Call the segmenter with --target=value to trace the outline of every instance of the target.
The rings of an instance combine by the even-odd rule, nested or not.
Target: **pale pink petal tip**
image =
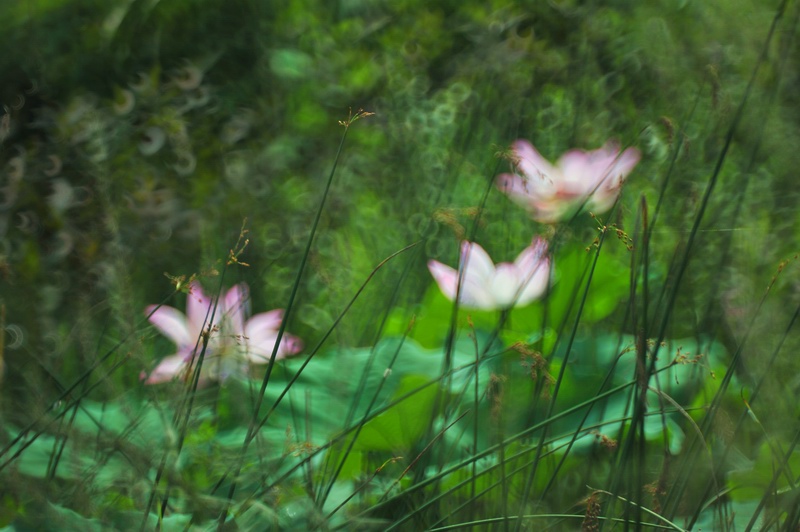
[[[146,308],[146,313],[150,322],[163,334],[172,340],[177,346],[182,347],[187,346],[192,340],[185,315],[173,307],[165,306],[158,307],[154,306],[150,306]]]
[[[183,355],[177,354],[164,358],[145,380],[144,383],[148,385],[161,383],[170,381],[180,374],[181,370],[185,367],[186,363]],[[145,375],[143,371],[141,375]]]
[[[299,338],[292,335],[285,335],[281,343],[281,348],[285,353],[286,356],[294,355],[302,351],[303,347],[303,342]]]
[[[430,260],[428,263],[429,270],[440,289],[445,296],[452,301],[455,298],[458,280],[458,272],[455,270],[435,260]]]

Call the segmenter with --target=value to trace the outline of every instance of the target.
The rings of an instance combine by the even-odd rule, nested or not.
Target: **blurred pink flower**
[[[170,306],[148,306],[144,312],[148,315],[153,312],[149,320],[160,332],[172,340],[178,347],[177,353],[164,358],[148,376],[144,376],[145,384],[154,384],[171,380],[196,363],[202,348],[201,334],[205,331],[210,335],[201,372],[201,380],[222,380],[234,373],[245,373],[249,364],[263,364],[268,362],[274,347],[284,311],[279,309],[257,314],[246,320],[249,290],[246,284],[240,284],[229,289],[214,311],[215,300],[206,295],[197,282],[191,284],[187,300],[186,315]],[[302,342],[294,336],[284,334],[276,356],[277,360],[296,353],[302,349]],[[214,317],[213,322],[209,321],[213,311]]]
[[[640,159],[640,152],[635,148],[628,148],[622,154],[613,142],[608,142],[601,148],[593,151],[571,150],[562,155],[555,167],[550,164],[527,140],[519,139],[512,146],[513,157],[518,173],[512,174],[505,173],[498,176],[495,185],[513,200],[528,209],[534,220],[544,223],[553,223],[573,216],[581,207],[596,214],[607,212],[616,201],[626,176],[632,171]]]
[[[485,250],[478,243],[463,242],[461,248],[460,269],[464,269],[462,285],[459,296],[459,303],[465,307],[483,310],[505,309],[515,306],[524,306],[542,296],[548,287],[550,272],[550,260],[547,256],[547,242],[541,238],[536,238],[529,247],[525,248],[513,263],[500,263],[495,265]],[[434,260],[429,260],[428,268],[445,296],[452,301],[455,300],[458,289],[459,271]]]

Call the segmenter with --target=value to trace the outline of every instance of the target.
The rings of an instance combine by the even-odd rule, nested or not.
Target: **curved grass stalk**
[[[561,385],[568,363],[571,350],[585,304],[587,300],[593,274],[596,267],[605,238],[606,232],[602,231],[600,236],[592,265],[590,267],[586,284],[577,312],[572,330],[570,334],[562,363],[552,393],[546,416],[549,420],[553,414]],[[531,491],[538,461],[541,454],[548,430],[548,426],[544,426],[542,431],[537,449],[537,457],[534,465],[526,481],[522,499],[523,501],[527,499]],[[517,525],[515,529],[518,532],[521,525],[521,521],[517,521]],[[519,515],[522,515],[525,506],[521,505]]]
[[[660,514],[646,507],[627,500],[610,492],[603,490],[596,490],[589,488],[596,492],[605,494],[618,499],[628,505],[636,505],[643,511],[649,515],[665,523],[670,529],[682,532],[687,532],[692,528],[685,529],[679,526]],[[641,524],[638,520],[633,522],[637,524]],[[625,522],[629,522],[626,519]]]
[[[489,456],[498,451],[500,447],[524,438],[562,418],[579,411],[593,402],[607,398],[634,385],[634,380],[625,384],[620,385],[604,393],[565,410],[510,437],[498,444],[493,445],[470,457],[443,469],[436,474],[420,481],[404,490],[401,495],[407,495],[438,481],[450,474],[469,465],[475,460]],[[369,511],[388,505],[396,499],[398,495],[372,507]],[[363,513],[355,517],[362,517]]]
[[[14,447],[45,419],[50,412],[61,406],[62,402],[69,398],[78,387],[87,382],[97,368],[103,365],[119,348],[127,342],[134,333],[131,332],[127,334],[112,347],[71,385],[65,389],[61,393],[39,417],[24,428],[0,451],[0,459],[10,452]],[[84,388],[79,396],[70,402],[57,414],[52,418],[14,453],[11,457],[0,465],[0,472],[16,459],[28,447],[53,423],[65,415],[71,409],[79,405],[80,401],[84,398],[117,369],[130,359],[126,356],[123,356],[113,364],[110,370],[93,385]],[[165,304],[177,291],[176,289],[155,308],[157,308]],[[139,323],[139,327],[145,325],[149,318],[156,310],[155,309]]]
[[[180,454],[187,435],[188,426],[201,373],[210,338],[210,330],[208,334],[201,333],[192,352],[196,353],[199,346],[200,351],[189,363],[189,368],[193,370],[191,379],[186,385],[186,390],[180,403],[173,416],[173,425],[181,423],[175,453]],[[140,530],[145,530],[151,510],[157,496],[157,492],[168,461],[168,457],[173,450],[165,448],[152,485],[149,498],[143,514]],[[201,331],[206,331],[206,324],[212,324],[217,313],[225,275],[227,268],[227,263],[221,273],[216,297],[213,304],[207,309],[202,326]],[[169,482],[164,491],[164,496],[161,502],[161,508],[157,517],[158,521],[157,527],[161,527],[161,521],[166,511],[169,499]],[[183,423],[179,422],[183,416]]]
[[[338,163],[341,156],[350,126],[358,119],[371,113],[365,114],[359,110],[354,116],[351,111],[347,120],[339,123],[345,127],[343,133],[313,222],[306,245],[289,297],[281,324],[278,331],[274,347],[257,397],[249,427],[238,456],[234,475],[227,496],[227,502],[218,519],[218,529],[222,530],[226,521],[229,507],[233,500],[237,484],[237,479],[241,470],[246,452],[255,434],[261,426],[258,421],[258,416],[275,363],[279,347],[294,307],[295,300],[316,233],[324,206],[331,187]]]
[[[501,523],[507,520],[520,520],[535,521],[539,519],[556,519],[564,521],[573,520],[584,520],[585,516],[581,514],[527,514],[522,516],[514,516],[489,518],[439,527],[429,529],[429,532],[442,532],[454,530],[467,530],[477,527]],[[633,525],[637,527],[646,527],[655,530],[684,530],[672,526],[638,522],[625,520],[620,518],[611,518],[599,516],[597,519],[602,522],[608,522],[618,524]]]
[[[473,482],[473,478],[468,478],[459,482],[447,490],[429,499],[422,506],[418,507],[414,513],[420,512],[437,503],[446,497]],[[441,518],[439,522],[433,524],[434,527],[443,520],[468,505],[473,503],[482,496],[498,486],[502,485],[503,480],[501,479],[483,490],[475,496],[470,498],[449,514]],[[624,417],[605,421],[585,427],[581,432],[586,435],[607,426],[612,426],[630,421],[631,417]],[[446,472],[447,475],[454,473],[472,463],[473,464],[478,460],[487,456],[484,452],[466,459]],[[568,454],[572,442],[567,442],[545,451],[539,459],[558,453]],[[536,448],[527,448],[507,457],[505,461],[509,462],[519,459],[528,454],[534,453]],[[534,458],[509,472],[506,476],[511,477],[526,470],[534,463]],[[500,463],[488,467],[478,473],[479,477],[490,473],[499,468],[503,468],[504,464]],[[414,516],[410,514],[393,523],[387,530],[388,531],[398,527]],[[564,434],[546,442],[546,446],[551,444],[569,434]],[[503,441],[501,449],[507,444],[514,442],[510,440]],[[661,412],[647,415],[662,415]],[[505,471],[501,470],[502,475],[506,475]],[[411,486],[407,491],[415,487]]]
[[[344,466],[348,457],[352,450],[364,425],[359,424],[339,462],[335,467],[329,481],[322,494],[317,498],[319,506],[323,506]],[[406,333],[398,344],[394,354],[388,365],[383,377],[368,406],[365,414],[369,414],[374,406],[386,382],[388,376],[390,375],[408,333],[408,329]],[[366,376],[371,365],[364,369],[362,383],[366,382]],[[327,516],[329,519],[345,503],[343,503]],[[374,347],[369,361],[373,361],[375,351]],[[358,401],[358,395],[354,400],[354,406]]]
[[[748,98],[760,67],[764,63],[778,24],[782,18],[788,3],[784,0],[777,8],[773,20],[739,108],[726,140],[726,146],[729,141]],[[775,349],[769,361],[761,378],[754,383],[754,389],[749,402],[754,402],[765,380],[769,368],[772,368],[777,357],[789,332],[796,320],[800,311],[799,306],[790,321],[784,334]],[[755,323],[756,318],[775,279],[774,277],[758,305],[731,362],[728,373],[739,363],[743,346],[749,337]],[[790,56],[791,46],[795,39],[800,18],[800,7],[797,7],[791,26],[790,35],[780,53],[780,67],[784,66]],[[744,409],[734,429],[734,435],[739,433],[747,416],[748,409]],[[724,462],[730,449],[727,445],[723,451],[721,459],[715,469],[717,475]],[[759,149],[761,136],[759,134],[757,143],[752,152],[749,164],[750,168],[754,164],[757,151]],[[767,107],[771,109],[780,87],[780,83],[776,83]],[[691,521],[692,525],[699,518],[702,508],[698,507]],[[709,483],[704,491],[704,497],[708,496],[713,488]],[[776,72],[781,73],[784,68],[777,68]],[[767,122],[763,120],[764,128]]]

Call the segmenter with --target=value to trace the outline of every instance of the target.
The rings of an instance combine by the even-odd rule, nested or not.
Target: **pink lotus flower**
[[[245,373],[249,364],[263,364],[269,362],[277,337],[283,314],[281,309],[255,315],[245,321],[246,308],[249,301],[249,290],[246,284],[240,284],[231,288],[217,305],[213,321],[209,321],[214,310],[215,300],[207,296],[197,282],[191,284],[187,300],[187,311],[185,315],[175,308],[167,306],[148,306],[145,311],[148,315],[153,312],[149,320],[160,332],[172,340],[178,347],[177,353],[164,358],[145,380],[145,384],[153,384],[168,381],[180,375],[198,362],[203,343],[201,335],[205,333],[210,334],[201,371],[201,380],[222,380],[234,373]],[[302,342],[294,336],[284,334],[276,356],[277,360],[296,353],[302,349]]]
[[[548,287],[550,271],[550,259],[546,256],[547,243],[544,239],[538,238],[517,257],[514,263],[500,263],[495,265],[485,250],[478,243],[463,242],[461,248],[460,269],[464,270],[462,284],[459,295],[459,303],[465,307],[483,310],[506,309],[515,306],[524,306],[542,296]],[[459,271],[434,260],[429,260],[428,268],[445,296],[453,302],[458,291]]]
[[[614,143],[608,142],[602,148],[592,151],[572,150],[562,155],[555,167],[548,161],[527,141],[522,139],[515,142],[512,147],[514,160],[518,174],[502,174],[497,177],[495,185],[513,200],[528,209],[534,219],[543,223],[551,223],[571,217],[581,208],[599,214],[606,212],[613,206],[619,194],[624,180],[640,160],[640,152],[635,148],[628,148],[622,154]]]

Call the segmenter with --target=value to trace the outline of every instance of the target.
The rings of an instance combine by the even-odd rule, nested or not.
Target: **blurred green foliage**
[[[671,314],[661,312],[680,255],[777,6],[773,1],[626,0],[549,2],[380,0],[23,0],[0,4],[0,105],[0,304],[5,306],[1,419],[21,428],[37,417],[106,352],[120,353],[124,366],[100,381],[71,423],[86,438],[95,437],[90,420],[140,446],[138,435],[116,426],[157,423],[156,412],[110,414],[100,402],[132,393],[160,405],[175,398],[140,388],[138,377],[171,349],[145,325],[143,309],[172,293],[168,275],[202,274],[207,287],[217,286],[211,272],[225,270],[225,285],[248,282],[255,312],[286,306],[334,159],[350,108],[376,113],[351,126],[287,328],[314,347],[381,261],[411,243],[421,242],[377,271],[290,395],[291,401],[328,404],[333,411],[348,412],[354,391],[346,386],[358,382],[366,361],[408,332],[398,379],[378,396],[384,406],[418,383],[440,375],[454,307],[431,282],[424,265],[431,257],[454,266],[461,238],[476,240],[497,260],[510,261],[536,234],[555,235],[551,228],[536,224],[491,186],[495,175],[509,169],[500,153],[516,138],[528,138],[551,161],[573,147],[596,148],[612,137],[644,154],[610,220],[581,217],[558,233],[553,286],[547,301],[511,311],[496,339],[497,314],[459,310],[453,361],[463,365],[475,360],[473,341],[493,347],[493,360],[481,367],[483,384],[506,373],[507,418],[498,422],[488,401],[456,426],[463,437],[480,414],[484,449],[545,412],[538,399],[560,366],[570,328],[576,324],[574,358],[564,367],[562,411],[599,392],[611,359],[638,335],[628,312],[633,264],[638,297],[644,289],[642,264],[615,236],[616,228],[638,245],[642,197],[659,223],[651,239],[647,281],[651,337],[662,328],[669,343],[658,366],[683,401],[703,409],[715,392],[694,379],[725,367],[749,329],[748,352],[736,370],[745,384],[762,374],[796,299],[795,262],[776,280],[765,306],[756,306],[782,261],[796,253],[800,222],[795,170],[800,165],[797,72],[794,13],[786,16],[757,76],[742,120],[734,135]],[[185,480],[201,493],[226,472],[223,457],[241,442],[252,404],[250,383],[232,382],[200,409],[186,452]],[[428,427],[412,416],[438,412],[434,386],[366,422],[343,466],[343,477],[354,482],[383,464],[396,478],[407,466],[388,462],[387,450],[416,453]],[[275,445],[274,470],[282,471],[289,424],[300,444],[324,445],[343,426],[320,409],[302,423],[296,410],[280,412],[263,434],[264,446]],[[786,438],[786,420],[796,417],[797,362],[778,358],[763,393],[773,415],[761,417],[767,433]],[[243,522],[305,527],[292,517],[312,510],[301,487],[269,496],[280,512],[259,503],[237,508]],[[663,434],[648,419],[648,445],[664,445],[676,453],[692,426],[675,412]],[[55,435],[42,436],[14,473],[44,479]],[[141,507],[148,473],[109,494],[117,508]],[[37,501],[47,519],[67,525],[80,517],[68,508],[86,508],[75,500]],[[668,367],[676,348],[670,338],[690,338],[709,361]],[[751,432],[743,449],[751,469],[765,469],[770,451]],[[632,401],[620,393],[587,423],[623,418]],[[241,258],[250,267],[224,265],[245,218],[250,242]],[[163,523],[183,530],[198,493],[190,493]],[[763,490],[769,479],[764,475],[729,482],[739,492]],[[582,412],[552,425],[552,446],[581,420]],[[396,486],[377,480],[358,500],[374,503]],[[0,526],[21,506],[14,493],[2,500]],[[608,238],[595,268],[593,241],[605,227]],[[463,467],[442,482],[445,488],[474,473]],[[280,383],[302,363],[293,359],[281,367]],[[125,529],[131,516],[120,513],[105,520]],[[485,482],[502,482],[487,457]],[[598,453],[597,434],[586,433],[588,452]],[[575,305],[593,275],[580,318]],[[335,463],[342,449],[335,445],[326,456]],[[566,472],[584,467],[570,456]],[[282,388],[267,389],[270,404]],[[519,341],[534,351],[513,351]],[[446,442],[463,449],[461,437]],[[93,520],[77,528],[102,527]]]

